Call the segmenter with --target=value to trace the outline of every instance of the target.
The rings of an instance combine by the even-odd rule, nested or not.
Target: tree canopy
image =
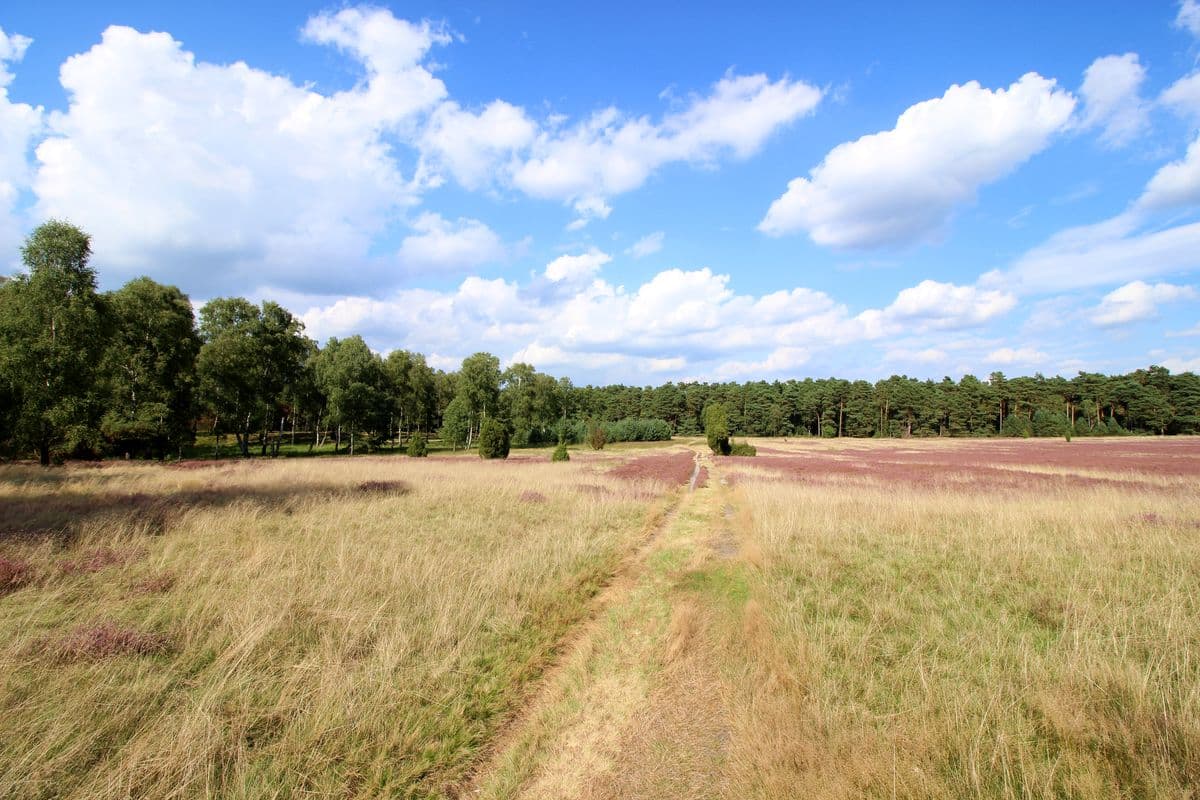
[[[452,448],[473,446],[487,422],[490,441],[505,438],[513,445],[661,440],[676,435],[706,435],[716,450],[727,452],[733,436],[1036,436],[1200,433],[1200,379],[1192,372],[1173,374],[1159,365],[1116,376],[1082,371],[1074,377],[988,375],[925,381],[897,374],[875,382],[834,378],[714,383],[670,382],[657,386],[578,386],[517,361],[502,369],[500,359],[486,351],[467,356],[457,371],[434,370],[420,353],[397,349],[382,357],[360,336],[328,340],[323,347],[305,335],[302,321],[278,303],[230,297],[209,300],[195,319],[190,299],[178,289],[142,276],[111,293],[98,292],[88,235],[70,223],[55,220],[36,228],[21,250],[25,271],[0,284],[0,451],[15,457],[35,456],[44,464],[60,458],[109,454],[160,458],[180,451],[202,430],[220,440],[232,433],[241,455],[277,453],[283,439],[307,438],[309,449],[330,440],[351,452],[403,445],[435,432]]]

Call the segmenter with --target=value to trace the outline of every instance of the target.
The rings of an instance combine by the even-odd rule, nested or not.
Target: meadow
[[[460,454],[202,462],[0,467],[0,797],[42,798],[490,797],[494,798],[1193,797],[1200,768],[1200,441],[1182,438],[1075,440],[757,440],[757,458],[713,458],[699,440],[572,450],[568,464],[550,464],[548,450],[519,450],[503,463]]]

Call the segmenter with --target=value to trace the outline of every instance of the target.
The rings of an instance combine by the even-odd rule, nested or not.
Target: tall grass
[[[1172,494],[1102,489],[1033,492],[1019,499],[1010,494],[898,490],[890,486],[816,487],[751,481],[738,488],[753,517],[750,534],[756,553],[744,634],[754,652],[734,705],[736,728],[730,762],[737,797],[1024,798],[1194,797],[1200,778],[1200,523],[1194,488]]]
[[[437,797],[455,781],[552,655],[553,645],[584,612],[587,601],[635,538],[652,501],[581,465],[485,465],[473,460],[357,459],[244,465],[192,471],[132,466],[44,473],[15,467],[0,471],[0,504],[65,534],[0,540],[0,554],[27,567],[20,587],[0,591],[0,797]],[[537,503],[519,499],[536,489]]]

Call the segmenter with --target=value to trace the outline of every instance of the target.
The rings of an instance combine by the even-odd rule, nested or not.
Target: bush
[[[565,443],[560,443],[553,452],[551,459],[552,462],[565,462],[570,460],[569,454]]]
[[[731,443],[729,455],[736,456],[756,456],[757,452],[756,447],[746,442],[739,443]]]
[[[428,445],[426,437],[423,433],[417,432],[412,437],[407,447],[407,455],[411,457],[426,457],[428,453]]]
[[[1063,435],[1064,431],[1068,424],[1066,415],[1060,412],[1049,411],[1042,409],[1038,409],[1033,416],[1031,425],[1034,437],[1054,437]]]
[[[602,450],[608,440],[607,433],[602,425],[592,420],[589,424],[587,432],[587,440],[590,447],[594,450]]]
[[[494,418],[488,418],[482,423],[479,435],[479,454],[482,459],[504,459],[508,457],[510,448],[509,434],[506,426],[500,421]]]
[[[666,420],[650,418],[627,418],[614,422],[607,422],[574,420],[561,422],[556,429],[559,440],[571,444],[590,444],[590,434],[594,426],[600,427],[605,435],[605,443],[667,441],[672,438],[673,432],[670,424]]]
[[[1001,427],[1001,435],[1008,437],[1016,437],[1027,438],[1031,436],[1033,432],[1031,423],[1029,419],[1021,415],[1015,414],[1010,414],[1005,418]]]
[[[706,439],[708,445],[715,455],[729,455],[731,451],[729,435],[728,410],[722,403],[715,403],[705,408],[703,414]]]

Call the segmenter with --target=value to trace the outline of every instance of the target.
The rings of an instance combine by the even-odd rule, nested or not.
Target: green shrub
[[[1033,435],[1039,437],[1053,437],[1063,435],[1065,428],[1069,425],[1065,413],[1037,409],[1034,414],[1031,423]]]
[[[729,435],[728,410],[724,404],[715,403],[705,408],[703,414],[706,439],[708,445],[715,455],[729,455],[731,451]]]
[[[607,442],[608,438],[604,426],[592,420],[588,425],[587,438],[588,443],[593,450],[602,450]]]
[[[479,435],[479,454],[482,459],[504,459],[508,457],[510,448],[510,440],[507,428],[499,419],[489,418],[482,423]]]
[[[1001,429],[1001,436],[1027,438],[1031,436],[1033,432],[1031,423],[1028,418],[1018,414],[1010,414],[1004,419]]]
[[[756,456],[757,452],[756,447],[747,442],[735,443],[731,443],[729,455],[736,456]]]
[[[551,459],[552,462],[565,462],[571,460],[565,443],[560,443],[553,452]]]
[[[426,457],[428,453],[428,441],[423,433],[417,432],[412,437],[407,447],[407,455],[411,457]]]

